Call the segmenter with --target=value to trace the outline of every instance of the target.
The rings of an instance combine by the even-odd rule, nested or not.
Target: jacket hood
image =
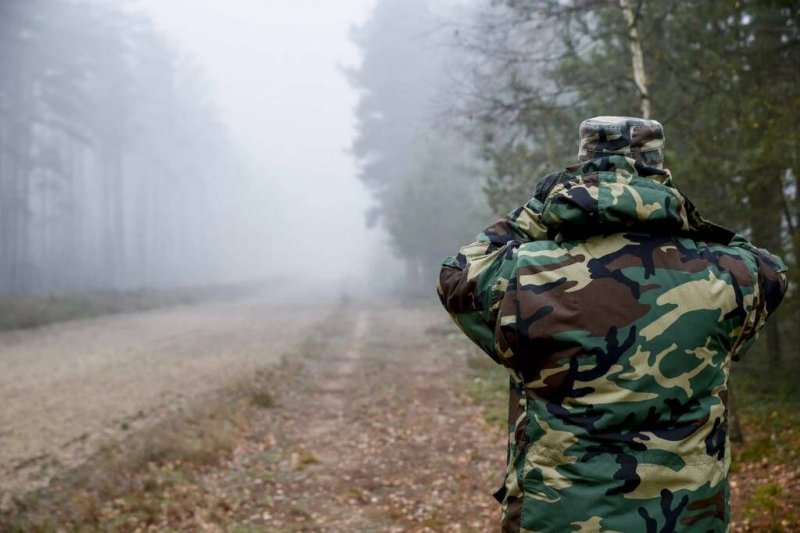
[[[537,190],[537,197],[543,201],[542,221],[548,229],[549,233],[556,241],[624,231],[641,231],[663,234],[690,234],[705,240],[727,244],[736,233],[704,220],[689,199],[674,185],[669,171],[647,166],[625,156],[616,155],[596,159],[568,168],[562,173],[549,176]]]

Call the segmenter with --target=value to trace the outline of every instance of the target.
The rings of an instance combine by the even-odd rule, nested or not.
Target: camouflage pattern
[[[583,121],[580,126],[580,141],[578,159],[584,161],[616,154],[630,157],[649,166],[662,167],[664,159],[663,153],[665,137],[662,125],[657,121],[631,117],[607,116],[600,116]]]
[[[502,531],[545,532],[617,532],[726,531],[729,521],[727,386],[731,362],[744,355],[786,291],[786,269],[781,260],[728,230],[707,222],[673,184],[669,171],[641,165],[631,158],[613,156],[595,159],[544,179],[534,199],[488,227],[477,239],[443,262],[438,288],[440,300],[464,333],[510,373],[508,466],[502,487],[494,494],[503,507]]]

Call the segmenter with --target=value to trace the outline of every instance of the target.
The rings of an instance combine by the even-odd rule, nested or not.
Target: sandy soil
[[[327,316],[331,307],[324,305],[291,304],[285,300],[257,298],[213,303],[58,324],[34,330],[0,333],[0,500],[46,483],[51,477],[78,464],[104,444],[123,437],[188,404],[198,396],[220,388],[248,372],[278,359],[300,341],[306,328]]]

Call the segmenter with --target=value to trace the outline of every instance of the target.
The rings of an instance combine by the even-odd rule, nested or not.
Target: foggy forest
[[[702,216],[780,257],[787,267],[788,290],[745,357],[724,363],[725,439],[730,439],[730,531],[800,531],[800,447],[800,304],[797,293],[800,227],[800,2],[793,0],[348,0],[341,2],[235,0],[227,3],[149,0],[0,0],[0,531],[496,531],[503,516],[495,498],[515,443],[513,420],[509,437],[509,373],[457,329],[440,300],[442,264],[493,222],[529,202],[542,178],[577,162],[580,122],[593,116],[657,119],[665,131],[664,166]],[[666,522],[640,531],[689,531]]]

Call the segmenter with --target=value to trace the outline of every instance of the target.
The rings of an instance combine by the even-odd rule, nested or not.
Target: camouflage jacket
[[[786,269],[781,260],[736,234],[704,220],[672,182],[669,172],[641,165],[621,155],[592,160],[547,179],[530,202],[489,226],[477,240],[443,263],[438,288],[442,303],[465,334],[510,373],[508,465],[504,483],[494,496],[503,504],[503,531],[571,532],[618,532],[725,531],[729,521],[729,453],[726,410],[728,376],[731,362],[741,357],[780,302],[786,289]]]

